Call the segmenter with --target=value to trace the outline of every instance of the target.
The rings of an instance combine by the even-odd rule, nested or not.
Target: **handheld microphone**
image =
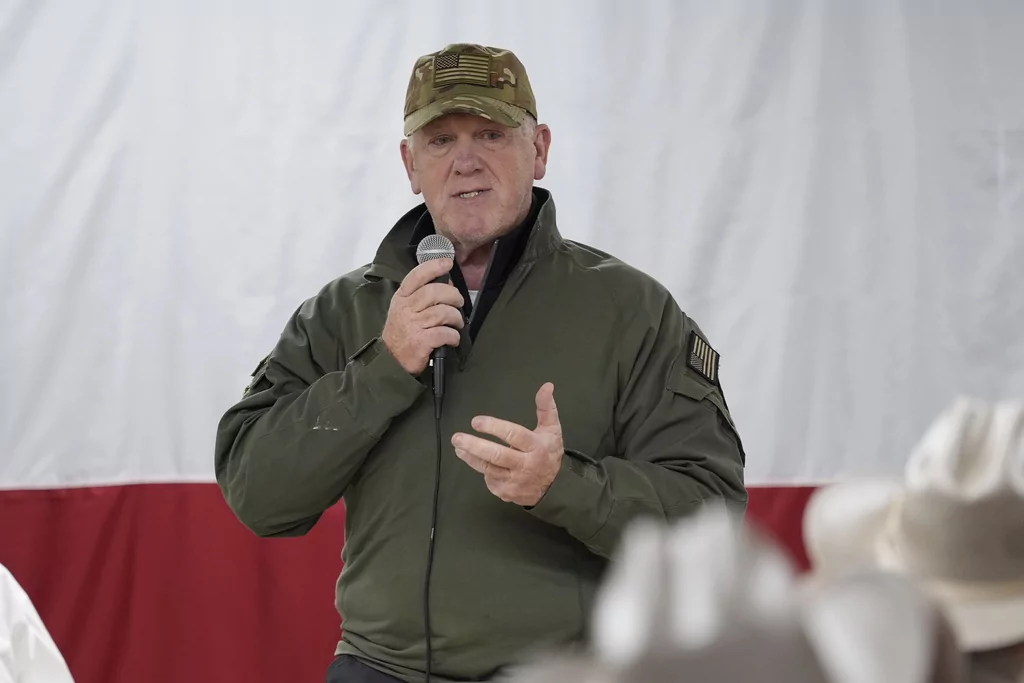
[[[441,408],[444,393],[445,361],[448,346],[443,345],[433,350],[430,361],[433,371],[433,385],[436,445],[435,474],[427,564],[425,576],[423,613],[426,645],[425,682],[430,683],[432,667],[432,637],[430,603],[430,592],[437,523],[437,516],[442,454]],[[447,238],[438,234],[427,235],[417,246],[416,258],[419,265],[431,260],[442,258],[454,259],[455,253],[454,244]],[[448,275],[441,275],[432,282],[444,284],[449,281]]]
[[[453,243],[447,238],[438,234],[431,234],[422,239],[417,246],[416,257],[418,264],[422,264],[430,260],[445,258],[454,259],[455,251]],[[432,351],[430,363],[433,371],[433,387],[436,409],[440,410],[440,403],[444,393],[445,361],[447,354],[447,346],[442,346]],[[435,279],[436,283],[448,283],[450,278],[446,275],[442,275]]]

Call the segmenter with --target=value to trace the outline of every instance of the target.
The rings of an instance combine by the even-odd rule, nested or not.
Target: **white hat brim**
[[[900,485],[890,478],[839,483],[820,488],[809,500],[803,522],[805,546],[817,581],[858,569],[873,568],[911,576],[912,572],[897,547],[885,537],[888,520],[900,503]],[[968,651],[982,651],[1024,641],[1024,580],[1003,584],[989,582],[957,583],[920,579],[920,585],[943,609],[954,629],[961,647]]]
[[[961,648],[970,652],[977,652],[996,649],[1024,642],[1024,582],[1017,581],[1010,584],[974,584],[966,586],[954,586],[939,582],[923,582],[923,588],[942,605],[957,635]],[[965,588],[973,594],[969,597],[962,595]]]
[[[898,501],[902,488],[898,479],[869,479],[822,486],[809,499],[803,518],[803,541],[814,572],[822,577],[833,576],[863,569],[879,567],[875,549],[892,509]]]
[[[1024,587],[1018,587],[1019,592],[1016,597],[998,597],[998,591],[993,591],[993,596],[984,600],[972,601],[961,599],[943,599],[941,595],[941,587],[932,587],[931,593],[944,605],[962,648],[972,652],[979,652],[1024,642]]]

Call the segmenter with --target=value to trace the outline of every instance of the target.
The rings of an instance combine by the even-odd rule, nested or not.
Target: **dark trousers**
[[[341,655],[334,660],[327,670],[326,683],[402,683],[401,680],[380,672],[350,655]]]

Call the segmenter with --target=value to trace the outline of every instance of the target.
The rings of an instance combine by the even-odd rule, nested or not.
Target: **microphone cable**
[[[434,482],[429,541],[428,546],[427,565],[425,575],[423,612],[426,644],[425,683],[430,683],[432,667],[432,636],[430,618],[430,588],[436,538],[442,450],[441,415],[443,398],[440,392],[434,391],[434,415],[436,443],[435,477]],[[443,373],[443,361],[440,369]]]
[[[439,491],[441,470],[442,452],[441,417],[444,389],[446,347],[442,346],[431,352],[431,361],[433,381],[434,414],[436,445],[435,478],[434,482],[429,541],[424,586],[423,614],[426,646],[425,683],[430,683],[432,667],[432,633],[430,619],[430,588],[436,541]],[[455,259],[455,247],[449,238],[435,233],[426,236],[418,244],[416,250],[416,262],[421,265],[427,261],[440,258]],[[449,282],[449,276],[441,275],[433,282],[444,283]]]

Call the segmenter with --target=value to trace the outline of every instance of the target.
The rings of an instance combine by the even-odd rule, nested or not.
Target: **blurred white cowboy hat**
[[[804,540],[816,574],[826,577],[868,565],[913,577],[944,608],[952,623],[962,648],[968,651],[993,649],[1024,640],[1024,404],[1011,402],[992,404],[963,396],[938,417],[912,452],[901,480],[852,481],[824,487],[812,496],[804,516]]]
[[[753,531],[723,505],[709,504],[700,512],[671,526],[646,520],[631,524],[598,594],[591,627],[590,653],[538,661],[515,672],[514,683],[660,683],[679,680],[714,681],[784,680],[788,683],[824,683],[828,681],[803,630],[797,595],[798,580],[794,565],[778,546]]]
[[[831,576],[804,595],[806,631],[832,683],[874,683],[966,681],[968,668],[966,658],[959,648],[950,624],[938,606],[914,581],[896,574],[874,570]]]
[[[709,504],[703,511],[671,526],[645,521],[630,526],[598,595],[593,616],[591,651],[580,656],[562,656],[531,663],[507,679],[517,683],[672,683],[681,680],[723,683],[755,681],[785,681],[789,683],[916,683],[929,681],[936,654],[935,619],[938,611],[910,581],[876,571],[870,576],[853,576],[818,584],[812,592],[802,593],[794,565],[780,547],[719,505]],[[954,655],[959,655],[950,637]]]
[[[795,566],[779,547],[743,523],[743,519],[719,504],[709,504],[700,512],[671,526],[644,520],[631,526],[595,600],[592,628],[593,647],[598,656],[614,665],[630,662],[644,652],[691,650],[711,645],[736,623],[796,624],[800,616],[795,600],[798,583]]]

